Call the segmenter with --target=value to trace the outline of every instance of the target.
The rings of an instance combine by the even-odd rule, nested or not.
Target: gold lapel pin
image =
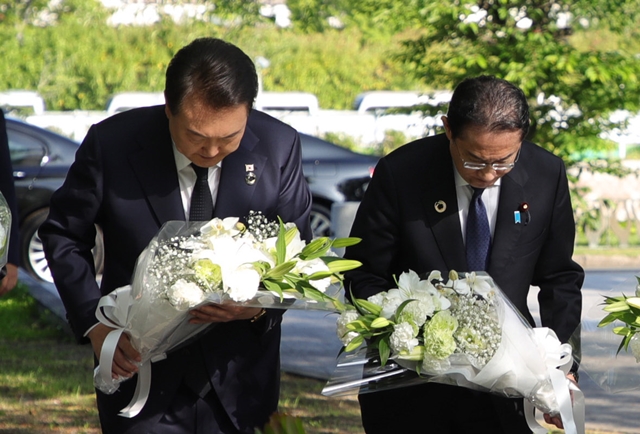
[[[442,200],[438,200],[434,205],[435,210],[439,213],[442,213],[446,211],[447,206],[446,203]]]

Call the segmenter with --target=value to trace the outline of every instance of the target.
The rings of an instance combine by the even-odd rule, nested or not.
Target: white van
[[[113,95],[109,100],[106,108],[108,116],[134,108],[166,104],[165,103],[164,92],[124,92]]]
[[[437,91],[428,93],[424,93],[409,91],[370,91],[359,94],[354,101],[354,108],[361,114],[376,114],[392,108],[406,108],[418,105],[428,104],[435,105],[445,104],[450,100],[452,93],[445,91]]]
[[[13,111],[11,110],[26,108],[32,110],[34,115],[40,115],[44,113],[45,109],[45,103],[43,98],[35,91],[21,90],[8,90],[6,91],[0,92],[0,108],[4,108],[8,112]]]
[[[255,109],[268,112],[281,112],[305,114],[312,116],[317,115],[319,110],[319,105],[318,98],[313,93],[297,92],[260,92],[257,96],[255,104]]]

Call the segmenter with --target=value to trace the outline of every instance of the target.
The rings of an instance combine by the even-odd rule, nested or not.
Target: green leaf
[[[391,350],[390,349],[389,345],[386,339],[380,339],[378,343],[378,349],[381,361],[381,366],[385,366],[390,355]]]
[[[285,274],[291,271],[296,265],[294,261],[290,261],[282,263],[271,269],[265,273],[264,278],[270,278],[275,280],[279,280],[283,278]]]
[[[276,242],[276,265],[280,265],[285,261],[286,257],[286,250],[287,244],[285,238],[285,229],[283,221],[278,216],[279,224],[279,230]]]
[[[306,245],[302,250],[299,255],[300,259],[307,260],[314,259],[322,256],[326,254],[331,245],[331,240],[327,237],[320,237],[313,240]]]
[[[268,280],[264,280],[263,279],[262,284],[267,290],[272,291],[279,295],[281,302],[283,299],[283,292],[281,287],[278,283]]]

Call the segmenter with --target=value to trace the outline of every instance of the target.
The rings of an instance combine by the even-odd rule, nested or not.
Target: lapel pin
[[[256,169],[255,168],[254,164],[245,164],[245,170],[246,172],[245,177],[245,181],[247,185],[253,185],[256,183],[257,177],[254,171]]]
[[[520,211],[514,211],[514,218],[515,224],[520,224],[521,222],[521,216]]]
[[[441,213],[445,212],[447,207],[445,202],[442,200],[438,200],[434,205],[435,210],[439,213]]]
[[[245,176],[245,180],[246,184],[250,185],[254,185],[257,179],[257,177],[255,173],[253,172],[247,172]]]
[[[517,211],[515,211],[515,213],[524,215],[523,216],[523,222],[525,226],[529,224],[531,219],[531,216],[529,210],[529,204],[526,202],[522,202],[519,206]],[[516,223],[520,223],[520,216],[518,216]]]

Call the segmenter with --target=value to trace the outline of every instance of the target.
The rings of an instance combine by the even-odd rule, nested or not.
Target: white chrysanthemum
[[[410,352],[420,343],[416,337],[416,328],[408,322],[402,322],[394,326],[394,330],[390,337],[389,343],[393,352],[398,353],[406,351],[406,352]]]
[[[637,363],[640,363],[640,335],[638,334],[634,334],[630,340],[629,344],[629,348],[630,348],[632,353],[636,359]]]
[[[408,303],[401,312],[401,320],[409,320],[415,323],[419,327],[421,327],[429,317],[433,315],[435,311],[435,305],[431,296],[427,295],[428,296],[420,300],[416,300]]]
[[[343,311],[340,315],[337,321],[337,335],[339,339],[340,339],[344,346],[348,345],[352,340],[358,336],[358,332],[350,331],[345,327],[351,322],[357,320],[359,316],[356,311]]]
[[[179,279],[169,288],[166,294],[171,304],[176,307],[177,310],[184,311],[189,309],[195,306],[204,300],[204,293],[195,283],[187,281],[183,279]]]

